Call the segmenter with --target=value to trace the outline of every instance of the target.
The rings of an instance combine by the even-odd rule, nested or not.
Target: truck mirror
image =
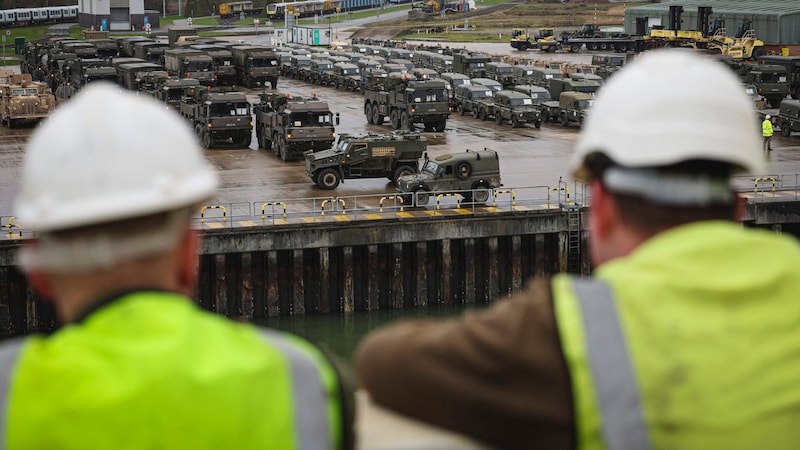
[[[335,115],[335,124],[337,127],[340,123],[340,114],[337,112]]]

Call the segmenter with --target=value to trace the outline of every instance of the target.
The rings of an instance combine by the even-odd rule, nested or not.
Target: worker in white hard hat
[[[744,206],[728,182],[734,173],[762,174],[764,163],[752,107],[735,76],[725,66],[685,49],[646,51],[611,78],[598,95],[580,135],[573,158],[574,177],[587,182],[592,201],[588,212],[593,278],[581,278],[565,274],[536,278],[521,291],[483,311],[445,322],[415,321],[392,325],[372,333],[361,344],[355,361],[358,380],[378,404],[427,422],[468,435],[497,448],[596,449],[740,448],[795,449],[800,441],[800,301],[800,249],[795,239],[739,225]]]
[[[206,160],[193,133],[180,117],[153,101],[101,83],[88,86],[37,128],[28,145],[16,209],[19,223],[38,232],[38,240],[25,243],[18,259],[33,289],[54,305],[62,326],[50,335],[29,337],[0,344],[0,375],[5,413],[0,424],[1,447],[8,449],[71,448],[75,449],[146,448],[204,449],[316,449],[351,448],[350,395],[342,391],[335,368],[317,348],[299,338],[227,320],[200,309],[193,300],[200,235],[189,227],[198,205],[214,196],[219,175]]]
[[[770,116],[768,113],[762,123],[762,131],[764,151],[768,152],[772,151],[771,144],[772,137],[774,133],[771,114]]]

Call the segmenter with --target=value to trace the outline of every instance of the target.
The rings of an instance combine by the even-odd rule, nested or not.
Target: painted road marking
[[[413,214],[406,212],[399,212],[395,213],[397,217],[406,218],[413,218],[414,216]]]
[[[333,216],[333,218],[338,221],[352,221],[352,220],[349,216],[343,215],[337,215]]]
[[[317,220],[313,217],[302,217],[302,220],[307,223],[315,223],[316,221]]]
[[[361,216],[367,218],[367,219],[378,220],[385,218],[385,217],[379,214],[375,214],[369,213],[371,214],[361,214]]]
[[[249,221],[238,221],[239,225],[244,226],[256,226],[256,223],[248,220]]]
[[[224,224],[220,223],[208,223],[205,225],[209,228],[215,229],[219,229],[224,227]]]

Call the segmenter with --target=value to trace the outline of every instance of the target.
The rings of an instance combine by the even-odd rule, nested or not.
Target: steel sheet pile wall
[[[204,308],[229,317],[246,320],[279,315],[344,313],[361,310],[390,309],[417,305],[486,303],[519,290],[532,275],[554,273],[567,269],[567,219],[564,212],[554,211],[501,213],[464,219],[439,216],[428,219],[339,222],[209,230],[204,233],[197,301]],[[38,299],[13,265],[13,255],[19,241],[0,242],[0,335],[9,335],[51,330],[56,325],[52,307]],[[588,270],[588,259],[583,257],[583,270]]]

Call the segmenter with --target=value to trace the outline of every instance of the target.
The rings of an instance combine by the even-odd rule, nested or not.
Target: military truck
[[[98,58],[83,58],[73,61],[69,66],[70,72],[68,76],[68,81],[75,90],[81,89],[91,82],[98,81],[108,81],[116,83],[118,79],[117,70],[109,64],[107,60]]]
[[[271,150],[284,161],[302,158],[303,153],[308,150],[315,151],[330,149],[335,139],[335,130],[334,126],[339,124],[339,117],[336,113],[335,122],[327,102],[320,101],[315,97],[308,99],[291,96],[278,92],[269,92],[260,95],[260,102],[254,105],[256,134],[259,148]]]
[[[495,150],[485,149],[481,151],[470,151],[441,155],[431,160],[426,157],[422,167],[417,174],[401,176],[397,181],[397,189],[403,196],[404,205],[424,206],[429,202],[430,196],[447,193],[458,193],[467,201],[474,201],[478,203],[484,203],[488,201],[491,195],[491,190],[502,186],[499,168],[499,156]]]
[[[489,113],[493,113],[493,96],[494,92],[490,89],[481,85],[465,84],[456,87],[455,95],[456,110],[460,116],[470,111],[475,118],[480,117],[480,111],[483,106],[485,116],[488,117]]]
[[[116,68],[118,76],[118,81],[120,85],[129,90],[134,91],[139,90],[139,82],[143,73],[151,71],[163,71],[164,67],[157,64],[146,62],[140,63],[128,63],[118,64]]]
[[[500,82],[504,90],[514,85],[514,66],[507,63],[499,62],[488,62],[486,65],[486,77]]]
[[[171,75],[181,78],[196,78],[202,85],[209,86],[216,86],[216,76],[213,69],[213,63],[211,57],[203,51],[187,48],[173,48],[165,51],[164,55],[165,61],[164,66]]]
[[[559,121],[563,126],[567,126],[571,123],[575,123],[582,124],[589,109],[593,103],[594,99],[593,95],[588,93],[567,91],[562,93],[558,101],[548,101],[541,104],[543,118],[544,122]]]
[[[182,97],[179,107],[180,114],[188,120],[205,148],[212,148],[216,143],[230,139],[232,143],[240,147],[249,147],[253,128],[253,121],[251,113],[251,107],[244,93],[217,89],[211,90],[204,86],[199,86],[187,90],[186,95]]]
[[[179,111],[181,100],[188,90],[197,88],[201,85],[197,79],[189,78],[182,78],[170,77],[166,71],[151,71],[143,75],[140,80],[140,90],[144,95],[149,95],[166,104],[166,108]]]
[[[277,54],[268,47],[236,45],[230,48],[233,57],[240,84],[252,89],[257,82],[264,88],[268,82],[272,89],[276,89],[279,74],[279,70]]]
[[[197,28],[189,26],[174,26],[168,28],[168,43],[170,47],[174,47],[176,43],[183,39],[187,37],[197,36],[198,34]]]
[[[339,62],[334,64],[332,69],[333,73],[333,85],[338,89],[344,88],[346,90],[355,92],[361,90],[362,81],[359,68],[356,64]]]
[[[6,77],[7,84],[0,84],[0,120],[10,128],[14,128],[18,123],[34,123],[48,116],[56,106],[56,100],[49,87],[43,82],[34,82],[30,74],[11,74]]]
[[[520,127],[527,123],[532,123],[536,129],[541,128],[542,120],[542,113],[538,106],[534,104],[533,99],[526,95],[517,91],[503,90],[494,94],[494,112],[496,123],[499,125],[506,121],[510,122],[514,128]]]
[[[340,135],[335,146],[330,149],[317,152],[305,151],[306,172],[316,185],[326,190],[335,189],[343,179],[387,178],[395,184],[401,176],[417,173],[420,158],[427,148],[427,139],[416,133],[395,133],[387,135]]]
[[[786,137],[790,136],[792,132],[800,132],[800,100],[786,99],[781,102],[780,106],[778,122],[781,134]]]
[[[472,78],[477,78],[486,77],[486,63],[490,62],[490,58],[487,54],[467,53],[457,53],[453,55],[453,72],[462,73]]]
[[[578,81],[571,78],[562,78],[558,79],[551,79],[548,87],[551,97],[556,100],[559,99],[562,92],[567,91],[583,92],[593,94],[599,90],[600,86],[597,82],[591,81]]]
[[[446,82],[442,80],[415,80],[408,76],[390,76],[382,79],[382,83],[369,84],[365,85],[364,94],[365,101],[364,110],[368,123],[379,125],[388,117],[393,128],[411,131],[415,123],[422,123],[426,131],[444,131],[450,113],[449,100],[446,88]]]
[[[783,65],[769,64],[743,64],[743,73],[739,76],[746,85],[754,85],[757,89],[759,94],[764,96],[770,104],[772,108],[779,107],[780,103],[790,92],[789,74]]]
[[[795,99],[800,99],[800,56],[762,56],[758,58],[761,64],[780,65],[786,68],[791,96]]]
[[[320,85],[329,85],[333,79],[333,62],[327,59],[319,58],[312,58],[309,70],[309,82]]]

